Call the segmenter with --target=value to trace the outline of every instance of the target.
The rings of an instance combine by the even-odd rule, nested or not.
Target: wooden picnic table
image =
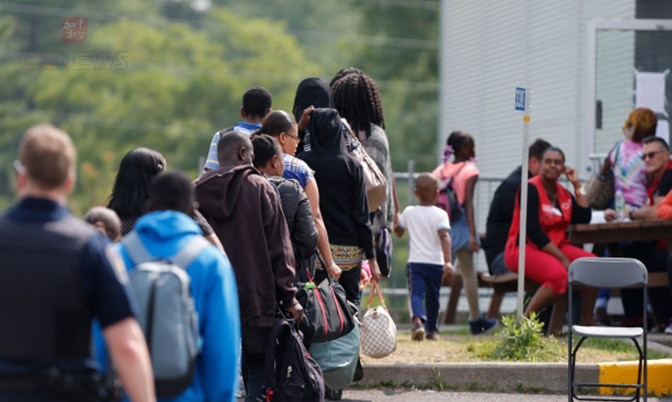
[[[570,226],[569,235],[569,239],[573,244],[581,246],[588,243],[599,244],[617,243],[623,241],[640,241],[666,239],[669,245],[672,245],[672,220],[633,220],[635,221],[612,222],[593,224],[578,224]]]
[[[578,224],[570,226],[569,235],[569,239],[574,245],[581,246],[591,243],[595,245],[594,252],[597,255],[603,255],[604,248],[609,248],[611,255],[617,256],[621,254],[618,248],[618,242],[628,241],[667,240],[668,247],[672,247],[672,220],[657,220],[638,220],[618,222],[612,222],[593,224]],[[649,275],[649,287],[669,286],[666,272],[651,272]]]
[[[597,255],[603,255],[604,248],[609,248],[612,255],[619,255],[618,243],[625,241],[643,241],[664,239],[668,241],[668,247],[672,247],[672,220],[636,220],[632,221],[611,222],[592,224],[580,224],[572,225],[569,230],[569,241],[580,247],[586,244],[594,244],[593,252]],[[554,304],[549,330],[549,334],[560,334],[565,312],[567,308],[567,298],[563,298]],[[648,274],[648,287],[669,286],[667,272],[653,272]]]

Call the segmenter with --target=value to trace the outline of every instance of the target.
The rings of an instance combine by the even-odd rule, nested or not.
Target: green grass
[[[616,339],[596,338],[589,338],[584,343],[585,346],[595,349],[618,353],[632,353],[635,358],[637,357],[637,350],[634,344],[630,341]],[[669,358],[670,354],[654,349],[648,349],[647,354],[648,354],[647,358],[652,360],[659,359]]]

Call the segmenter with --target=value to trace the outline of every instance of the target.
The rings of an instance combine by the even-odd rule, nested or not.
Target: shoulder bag
[[[304,309],[303,319],[299,324],[299,328],[303,335],[306,344],[326,342],[339,338],[351,332],[355,325],[354,320],[343,287],[338,283],[332,280],[329,276],[317,286],[313,282],[313,278],[309,271],[305,271],[310,281],[297,291],[296,298]]]
[[[586,194],[591,208],[598,210],[604,210],[608,208],[614,198],[615,190],[613,167],[612,167],[603,174],[601,172],[597,172],[590,177],[586,183]],[[614,165],[618,164],[619,148],[620,150],[621,140],[616,145],[610,152],[605,163],[608,161],[610,156],[615,150]]]
[[[369,208],[370,213],[374,212],[385,202],[387,191],[387,182],[384,175],[378,167],[375,162],[368,154],[357,137],[347,125],[343,124],[343,127],[347,130],[350,137],[352,148],[350,155],[360,162],[363,168]]]

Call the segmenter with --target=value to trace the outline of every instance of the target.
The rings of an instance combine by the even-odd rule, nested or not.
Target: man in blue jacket
[[[191,292],[198,315],[201,349],[197,359],[193,383],[179,396],[170,400],[175,401],[233,401],[238,377],[240,346],[240,317],[236,282],[232,268],[226,255],[213,246],[208,246],[186,269],[191,279]],[[195,236],[201,236],[201,231],[192,218],[195,197],[193,184],[186,174],[174,171],[155,177],[150,186],[149,208],[153,211],[139,219],[134,228],[148,252],[154,257],[167,259],[175,255]],[[129,272],[134,266],[123,244],[117,244],[117,250]]]

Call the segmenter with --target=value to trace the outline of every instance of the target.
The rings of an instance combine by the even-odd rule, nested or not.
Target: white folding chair
[[[643,329],[647,327],[647,269],[639,260],[628,258],[581,258],[574,261],[569,268],[569,306],[572,306],[573,285],[578,284],[601,288],[617,288],[641,286],[643,291],[643,328],[604,327],[572,325],[568,337],[568,390],[569,402],[574,400],[609,401],[639,401],[642,393],[645,402],[647,398],[647,332]],[[608,384],[575,382],[574,378],[577,352],[580,347],[587,338],[600,338],[631,339],[639,353],[639,364],[637,380],[637,384]],[[636,394],[632,397],[623,396],[617,397],[593,397],[576,395],[575,391],[576,387],[593,387],[636,388]],[[572,350],[572,337],[573,333],[582,337]],[[569,308],[569,324],[573,323],[572,314],[572,309]],[[643,344],[641,348],[638,342],[638,337],[643,337]]]

